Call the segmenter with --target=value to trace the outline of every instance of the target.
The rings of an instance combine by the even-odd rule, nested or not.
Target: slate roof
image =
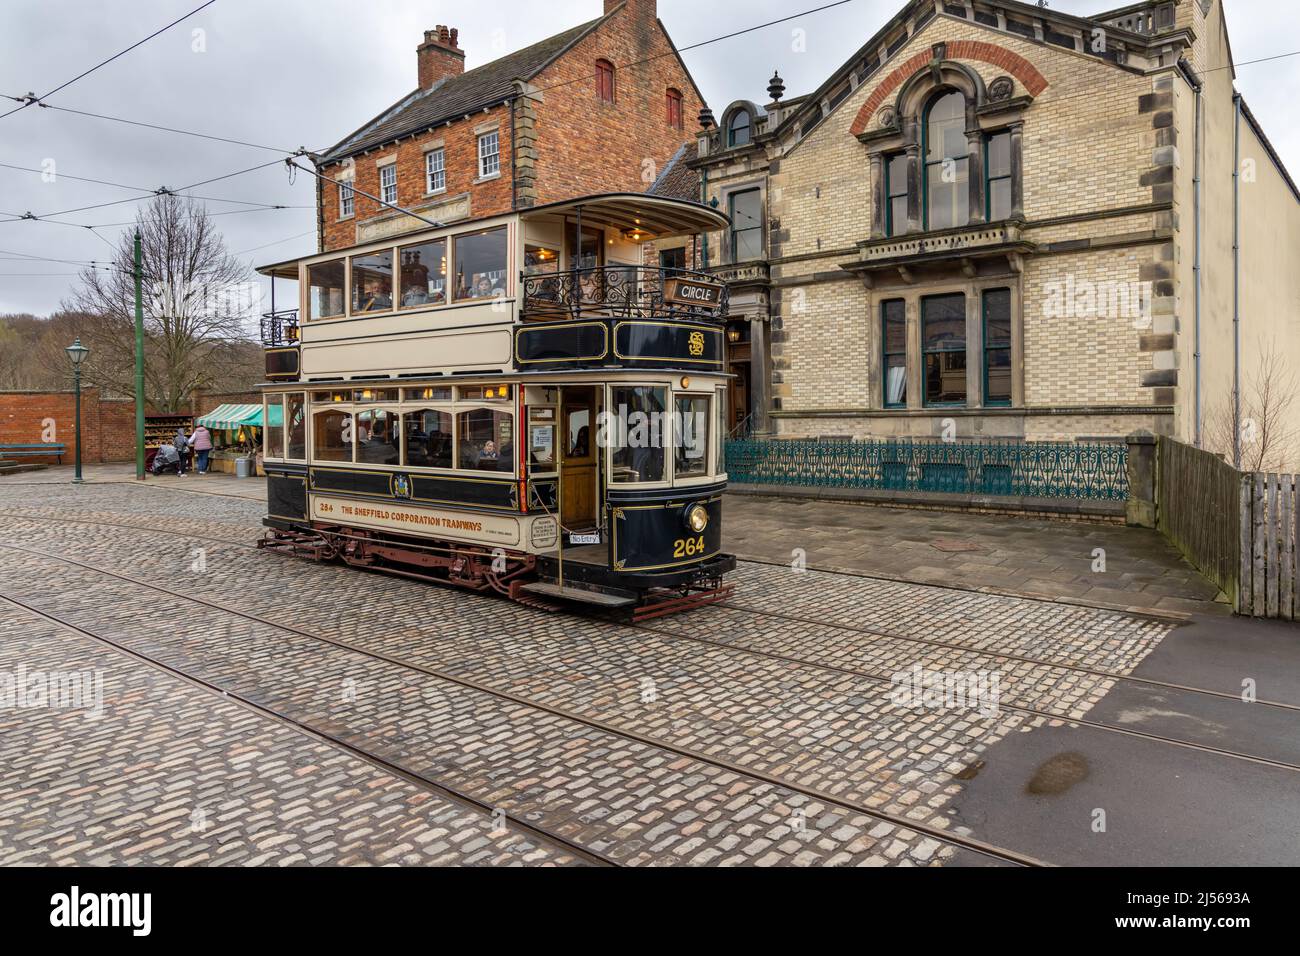
[[[601,16],[461,74],[443,79],[428,90],[417,89],[328,150],[320,162],[327,163],[379,146],[411,133],[503,101],[514,92],[513,80],[530,80],[606,18]]]
[[[683,144],[661,171],[656,179],[645,192],[652,195],[696,201],[700,201],[700,181],[698,172],[687,164],[697,156],[697,143],[692,139]]]

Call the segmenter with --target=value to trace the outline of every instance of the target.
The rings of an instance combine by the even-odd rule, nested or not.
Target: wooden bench
[[[66,451],[66,445],[62,443],[0,443],[0,460],[12,458],[51,457],[57,457],[61,465],[62,456]]]

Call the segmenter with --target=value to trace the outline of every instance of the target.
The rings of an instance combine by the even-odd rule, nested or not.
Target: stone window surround
[[[475,166],[476,177],[472,184],[476,184],[499,178],[502,174],[501,170],[502,166],[500,128],[500,124],[497,120],[477,125],[474,130],[475,138]],[[497,171],[484,175],[481,174],[482,165],[481,142],[483,137],[493,133],[497,133]]]
[[[1011,132],[1011,220],[1024,220],[1023,199],[1022,145],[1025,109],[1032,103],[1032,97],[1024,96],[991,103],[983,79],[974,70],[953,61],[936,59],[929,69],[919,71],[903,84],[893,104],[893,122],[857,136],[867,146],[872,192],[871,238],[875,239],[887,237],[885,167],[888,156],[901,152],[907,155],[908,185],[908,221],[904,230],[893,235],[906,235],[924,232],[923,215],[922,124],[927,107],[941,91],[956,90],[966,97],[966,129],[968,145],[969,211],[968,226],[985,223],[985,142],[988,135],[1005,130]]]
[[[423,161],[425,165],[425,181],[426,189],[424,195],[429,196],[440,195],[446,192],[446,182],[447,176],[445,142],[444,138],[438,138],[425,143],[422,148]],[[428,167],[429,155],[437,151],[443,151],[443,179],[444,185],[439,189],[431,191],[427,189],[428,179]]]
[[[890,414],[905,415],[920,411],[941,415],[947,410],[958,411],[991,407],[1006,409],[1006,403],[987,407],[984,400],[983,291],[993,289],[1009,289],[1011,296],[1011,371],[1012,387],[1011,408],[1024,408],[1023,341],[1023,314],[1020,275],[1011,274],[946,281],[941,280],[912,286],[874,289],[869,298],[870,343],[868,373],[871,409]],[[923,349],[921,319],[921,299],[952,293],[964,293],[966,310],[967,400],[962,406],[928,406],[923,403]],[[899,299],[904,300],[906,340],[906,406],[886,406],[884,399],[884,343],[882,337],[882,302]]]
[[[766,258],[769,240],[767,222],[768,207],[767,186],[767,178],[728,183],[716,193],[720,209],[725,210],[730,209],[731,195],[758,189],[759,193],[761,214],[763,219],[761,234],[761,239],[763,254],[758,259]],[[731,255],[731,227],[723,232],[723,241],[719,259],[721,264],[734,264]]]

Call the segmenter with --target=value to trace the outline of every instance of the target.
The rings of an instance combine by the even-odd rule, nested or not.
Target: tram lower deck
[[[340,382],[332,388],[297,385],[266,388],[268,511],[263,547],[511,596],[527,603],[570,602],[645,616],[719,600],[728,592],[722,578],[736,563],[721,544],[721,500],[725,485],[722,420],[724,378],[696,373],[584,373],[525,375],[386,383]]]

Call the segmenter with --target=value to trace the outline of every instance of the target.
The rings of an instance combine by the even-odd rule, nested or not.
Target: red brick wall
[[[543,91],[543,101],[537,104],[537,152],[536,171],[539,205],[583,194],[616,191],[644,192],[684,142],[690,140],[702,102],[655,17],[653,3],[632,1],[532,81]],[[615,64],[615,103],[602,102],[595,91],[595,61],[603,58]],[[671,87],[683,93],[682,130],[667,124],[666,91]]]
[[[68,446],[63,463],[72,463],[75,451],[75,404],[73,392],[0,391],[0,443],[34,443],[47,441],[60,442]],[[135,408],[133,401],[101,399],[97,388],[89,387],[82,390],[83,463],[91,463],[134,460]],[[25,458],[20,460],[53,463],[58,460],[51,456],[44,458]]]
[[[378,160],[397,155],[397,205],[411,208],[469,193],[471,216],[477,218],[508,212],[511,208],[510,147],[511,126],[509,106],[502,105],[404,142],[354,158],[356,188],[375,196],[380,196]],[[324,251],[356,244],[356,222],[393,211],[372,200],[356,194],[354,201],[355,217],[340,221],[338,188],[327,183],[322,190]],[[478,168],[476,127],[495,121],[498,125],[501,175],[476,184]],[[446,191],[435,196],[428,196],[425,191],[425,144],[438,139],[444,140],[446,180]],[[322,168],[322,174],[332,179],[343,170],[340,164]]]
[[[615,191],[644,192],[683,143],[690,140],[702,102],[658,22],[652,0],[629,0],[613,18],[592,32],[531,82],[542,91],[542,101],[535,104],[537,137],[536,184],[539,204],[591,193]],[[511,110],[507,104],[355,158],[355,188],[379,196],[378,159],[397,155],[397,204],[409,208],[469,192],[472,219],[511,211],[513,195],[511,169]],[[323,249],[327,251],[356,244],[356,223],[390,210],[357,194],[354,218],[338,220],[338,188],[327,182],[322,189]],[[477,184],[477,126],[494,121],[499,124],[502,176]],[[436,197],[425,196],[424,145],[437,138],[445,141],[446,192]],[[600,102],[595,89],[595,61],[603,57],[616,65],[616,96],[613,104]],[[681,130],[667,124],[666,91],[671,87],[683,93]],[[339,163],[320,170],[331,180],[343,170]]]

